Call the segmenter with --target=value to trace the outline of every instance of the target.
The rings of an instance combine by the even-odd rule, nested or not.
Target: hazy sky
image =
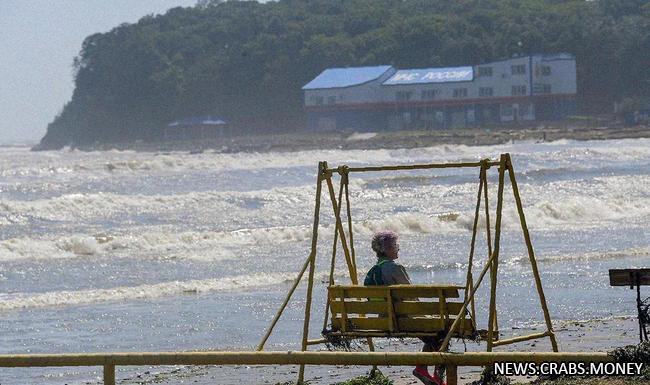
[[[131,23],[148,14],[158,14],[177,6],[193,6],[197,0],[0,0],[0,144],[16,142],[37,142],[45,133],[46,127],[61,110],[64,104],[70,100],[73,90],[72,67],[73,59],[78,53],[85,37],[97,32],[105,32],[124,22]]]

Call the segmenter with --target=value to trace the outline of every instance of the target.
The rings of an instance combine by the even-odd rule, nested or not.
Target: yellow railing
[[[115,385],[115,366],[197,365],[346,365],[375,366],[413,366],[417,364],[430,365],[446,365],[448,385],[457,385],[457,366],[487,366],[499,362],[582,362],[586,363],[613,362],[613,358],[606,353],[598,352],[499,352],[435,353],[395,352],[382,353],[376,352],[325,352],[293,351],[277,352],[273,351],[261,352],[162,352],[54,354],[38,354],[0,355],[0,367],[104,366],[104,385]]]

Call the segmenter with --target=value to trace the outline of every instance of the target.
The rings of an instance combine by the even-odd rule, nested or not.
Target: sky
[[[47,126],[62,109],[65,103],[70,100],[74,87],[72,73],[73,58],[77,55],[85,37],[98,32],[106,32],[122,23],[132,23],[149,14],[160,14],[173,7],[196,5],[196,0],[0,0],[0,144],[20,143],[35,144],[45,134]]]

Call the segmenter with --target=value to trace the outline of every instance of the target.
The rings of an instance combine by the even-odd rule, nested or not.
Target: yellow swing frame
[[[302,337],[301,350],[306,351],[309,345],[325,344],[326,339],[308,340],[316,259],[321,197],[323,182],[326,184],[336,221],[330,269],[329,282],[331,288],[334,284],[334,269],[338,243],[340,239],[352,285],[358,285],[358,276],[353,238],[353,234],[348,185],[350,173],[365,172],[457,168],[479,168],[479,183],[470,250],[464,301],[457,316],[446,332],[440,351],[445,351],[453,335],[458,329],[469,309],[471,319],[475,320],[475,310],[474,297],[486,273],[490,270],[490,296],[487,338],[487,352],[492,351],[494,347],[542,338],[549,337],[554,352],[558,352],[558,347],[546,301],[527,225],[510,155],[506,152],[497,160],[486,159],[476,162],[444,163],[365,167],[349,167],[345,165],[330,169],[325,161],[320,161],[318,167],[313,227],[311,242],[311,251],[281,306],[258,346],[257,350],[261,352],[307,269],[309,267],[305,312]],[[540,333],[519,336],[507,339],[499,339],[496,306],[496,293],[505,179],[506,172],[508,173],[527,250],[547,330]],[[488,260],[475,283],[473,277],[472,268],[482,199],[485,203],[485,217]],[[493,241],[491,234],[488,194],[487,171],[493,166],[498,166],[498,184],[496,216]],[[348,237],[346,237],[341,218],[343,193],[345,193],[348,229]],[[335,173],[340,175],[339,193],[337,200],[332,179]],[[323,331],[327,325],[331,296],[328,296]],[[301,364],[298,379],[300,383],[304,378],[304,365]],[[370,351],[375,351],[372,339],[369,335],[367,339]]]

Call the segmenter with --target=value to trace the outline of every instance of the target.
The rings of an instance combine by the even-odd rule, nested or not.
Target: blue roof
[[[336,88],[342,88],[362,84],[374,80],[378,78],[393,67],[386,64],[382,66],[343,68],[333,68],[325,70],[301,89],[305,90]]]
[[[168,124],[167,127],[195,126],[202,125],[222,125],[226,124],[226,121],[218,117],[208,115],[206,116],[200,116],[190,117],[178,119]]]
[[[568,60],[575,59],[575,58],[572,54],[566,53],[558,53],[556,54],[543,54],[542,56],[542,60],[545,61],[564,60]]]
[[[473,67],[469,66],[464,66],[462,67],[430,68],[424,69],[411,69],[399,70],[391,77],[382,84],[384,85],[412,84],[427,83],[443,83],[448,82],[473,81]]]

